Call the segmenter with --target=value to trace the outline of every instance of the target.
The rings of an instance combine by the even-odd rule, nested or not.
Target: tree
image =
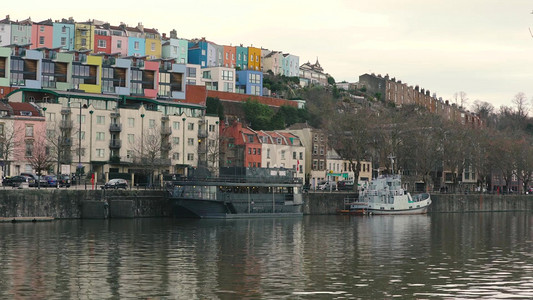
[[[154,181],[153,175],[154,176],[156,171],[160,171],[165,168],[169,167],[170,161],[168,158],[162,157],[162,149],[166,147],[170,147],[170,144],[162,138],[160,127],[155,126],[150,128],[143,133],[139,139],[136,139],[135,144],[132,148],[134,150],[133,159],[134,165],[146,175],[148,176],[148,184],[152,185]]]
[[[15,131],[13,127],[13,123],[10,123],[10,125],[1,125],[0,140],[0,157],[2,164],[2,174],[5,175],[7,169],[14,151],[17,146],[15,138]]]
[[[48,170],[53,166],[54,160],[50,153],[49,149],[46,142],[46,137],[42,136],[36,136],[31,147],[31,153],[26,153],[27,155],[30,154],[27,159],[29,163],[35,171],[39,178],[42,174],[42,171]],[[40,180],[37,180],[37,186],[40,187]]]
[[[515,163],[515,173],[517,177],[522,183],[522,191],[527,191],[529,184],[532,180],[533,172],[533,149],[530,144],[526,139],[522,137],[522,138],[511,145],[513,146],[512,151]]]
[[[370,155],[370,146],[372,143],[372,136],[370,128],[371,120],[370,111],[366,109],[360,109],[353,113],[344,111],[337,113],[331,120],[328,132],[330,136],[329,140],[332,147],[336,150],[343,160],[348,161],[354,174],[354,191],[357,187],[357,183],[361,169],[361,165],[362,161],[367,159]]]

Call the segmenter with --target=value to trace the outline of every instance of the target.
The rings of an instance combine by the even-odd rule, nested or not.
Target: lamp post
[[[185,124],[186,118],[184,118],[186,117],[182,118],[183,124],[183,132],[182,149],[183,153],[182,154],[182,163],[184,169],[185,163],[185,126],[186,128]],[[185,175],[185,172],[183,172],[184,174],[182,175]]]
[[[145,114],[141,114],[140,117],[141,115],[141,155],[140,159],[142,160],[143,159],[144,137],[143,138],[144,130],[144,120]]]
[[[89,145],[89,158],[90,170],[91,174],[93,172],[92,163],[92,138],[92,133],[93,119],[93,115],[94,111],[92,110],[89,111],[90,115],[90,136]]]
[[[80,183],[81,173],[82,164],[81,163],[81,141],[82,137],[81,133],[82,125],[82,108],[87,108],[87,105],[80,102],[76,102],[79,106],[79,121],[78,142],[78,163],[76,172],[77,176],[77,185],[81,184]],[[69,105],[75,104],[73,103],[69,103]]]

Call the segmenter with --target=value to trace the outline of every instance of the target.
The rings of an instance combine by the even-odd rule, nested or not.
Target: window
[[[187,144],[190,146],[194,146],[194,138],[188,138]]]
[[[232,81],[233,79],[233,71],[229,70],[222,70],[222,78],[223,80]]]
[[[128,127],[133,128],[135,127],[135,119],[133,118],[128,118]]]
[[[175,160],[179,160],[179,153],[173,153],[172,158]]]
[[[98,48],[106,48],[106,40],[98,40]]]
[[[174,121],[173,124],[173,129],[178,130],[180,129],[180,122]]]
[[[190,153],[187,155],[188,161],[193,161],[194,159],[194,154],[192,153]]]
[[[209,125],[209,129],[208,127],[209,132],[214,132],[215,130],[215,125]]]
[[[25,134],[26,137],[33,137],[34,135],[34,129],[33,125],[26,125]]]
[[[96,156],[99,158],[103,158],[105,155],[105,149],[96,149]]]
[[[45,43],[45,37],[44,36],[40,36],[39,39],[39,44],[42,45]]]
[[[130,145],[134,144],[135,138],[134,134],[128,134],[127,137],[128,142]]]
[[[249,144],[250,143],[254,143],[254,136],[252,135],[247,135],[248,139]]]
[[[85,140],[85,131],[80,131],[79,133],[79,137],[81,140]]]
[[[248,154],[252,154],[252,149],[250,148],[248,148]]]
[[[105,116],[96,116],[97,125],[98,124],[105,124]]]
[[[66,37],[61,37],[61,43],[60,41],[61,45],[62,46],[66,46]]]
[[[203,71],[203,73],[202,78],[206,79],[210,79],[212,78],[211,75],[211,71]]]
[[[270,149],[267,149],[267,158],[270,158]]]
[[[26,140],[25,155],[27,157],[32,157],[33,155],[33,140],[28,140],[27,142]]]
[[[151,43],[151,51],[155,51],[156,46],[155,43]]]
[[[96,132],[96,140],[99,141],[103,141],[105,138],[105,133],[103,132]]]
[[[187,67],[186,70],[187,73],[187,77],[196,77],[196,68]]]
[[[135,50],[139,50],[139,43],[140,42],[136,41],[134,43],[134,48]]]
[[[188,123],[188,130],[194,130],[194,123]]]
[[[293,152],[293,159],[297,159],[297,153],[295,152]]]
[[[82,46],[86,46],[87,45],[86,38],[82,38],[81,40],[81,44]]]
[[[116,48],[121,49],[122,47],[122,40],[117,40]]]
[[[285,150],[282,150],[281,153],[281,159],[284,160],[285,158]]]
[[[178,137],[173,137],[172,140],[173,144],[178,145],[180,140],[180,138]]]
[[[149,128],[155,128],[155,119],[149,119]]]
[[[299,160],[303,160],[303,152],[300,152],[299,155]]]
[[[80,124],[85,124],[85,115],[77,115],[77,122],[78,124],[82,123]]]

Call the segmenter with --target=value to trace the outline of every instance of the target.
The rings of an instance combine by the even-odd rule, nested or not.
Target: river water
[[[91,220],[61,220],[44,223],[0,223],[0,299],[125,299],[334,299],[433,298],[533,298],[533,213],[515,213],[484,213],[393,216],[307,216],[302,218],[238,220],[187,220],[165,219]]]

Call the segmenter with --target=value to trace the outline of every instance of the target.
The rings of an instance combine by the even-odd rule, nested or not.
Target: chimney
[[[170,38],[172,38],[176,39],[177,37],[177,32],[174,28],[171,32],[170,30]]]
[[[141,22],[139,22],[137,28],[141,30],[142,31],[144,31],[144,27]]]

